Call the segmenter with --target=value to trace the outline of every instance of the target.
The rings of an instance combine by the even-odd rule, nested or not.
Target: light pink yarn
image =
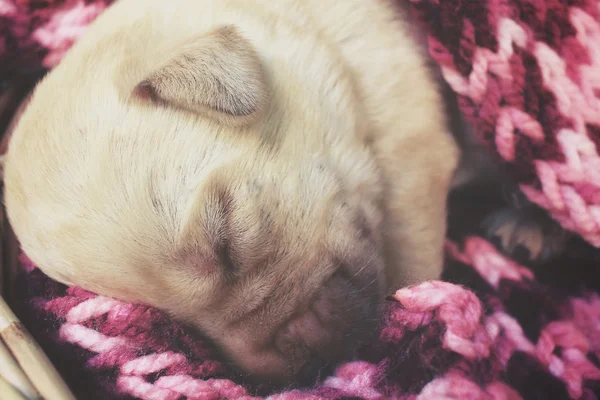
[[[61,60],[65,53],[83,33],[87,27],[105,8],[104,4],[99,2],[95,3],[87,3],[83,0],[69,0],[64,3],[60,9],[55,10],[52,16],[47,23],[37,28],[32,34],[32,38],[37,41],[49,51],[43,61],[44,66],[49,67],[53,67]]]

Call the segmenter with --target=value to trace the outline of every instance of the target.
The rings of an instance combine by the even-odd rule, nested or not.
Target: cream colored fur
[[[46,274],[57,280],[106,295],[156,306],[210,336],[239,367],[258,376],[287,379],[297,373],[309,356],[278,344],[280,333],[295,318],[319,306],[328,325],[360,324],[362,314],[340,303],[345,299],[358,307],[379,302],[386,291],[439,276],[443,263],[447,195],[460,154],[448,128],[436,80],[407,19],[383,0],[120,0],[97,19],[61,62],[36,89],[10,144],[5,167],[5,195],[10,221],[25,251]],[[335,340],[287,332],[305,339],[304,348],[325,348]],[[342,293],[337,300],[326,292]]]

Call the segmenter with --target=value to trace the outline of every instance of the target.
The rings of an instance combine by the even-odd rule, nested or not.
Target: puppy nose
[[[301,387],[307,387],[312,386],[322,378],[322,377],[330,375],[333,371],[333,367],[331,363],[320,357],[313,358],[304,365],[296,377],[297,384]]]

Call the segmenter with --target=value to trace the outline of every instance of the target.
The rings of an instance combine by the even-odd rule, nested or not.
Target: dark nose
[[[315,357],[310,360],[303,366],[299,372],[296,377],[296,382],[298,386],[303,387],[307,387],[312,386],[323,378],[329,375],[333,372],[333,365],[325,360],[319,357]]]

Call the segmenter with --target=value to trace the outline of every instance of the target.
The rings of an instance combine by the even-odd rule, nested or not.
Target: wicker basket
[[[19,266],[18,261],[19,248],[15,236],[10,227],[2,200],[0,220],[1,239],[0,248],[0,399],[5,400],[41,399],[52,400],[67,400],[75,398],[46,355],[13,312],[10,306],[16,300],[15,281]],[[4,132],[0,146],[0,153],[4,154],[15,121],[26,104],[27,94],[36,80],[29,77],[13,81],[0,90],[0,132]]]

